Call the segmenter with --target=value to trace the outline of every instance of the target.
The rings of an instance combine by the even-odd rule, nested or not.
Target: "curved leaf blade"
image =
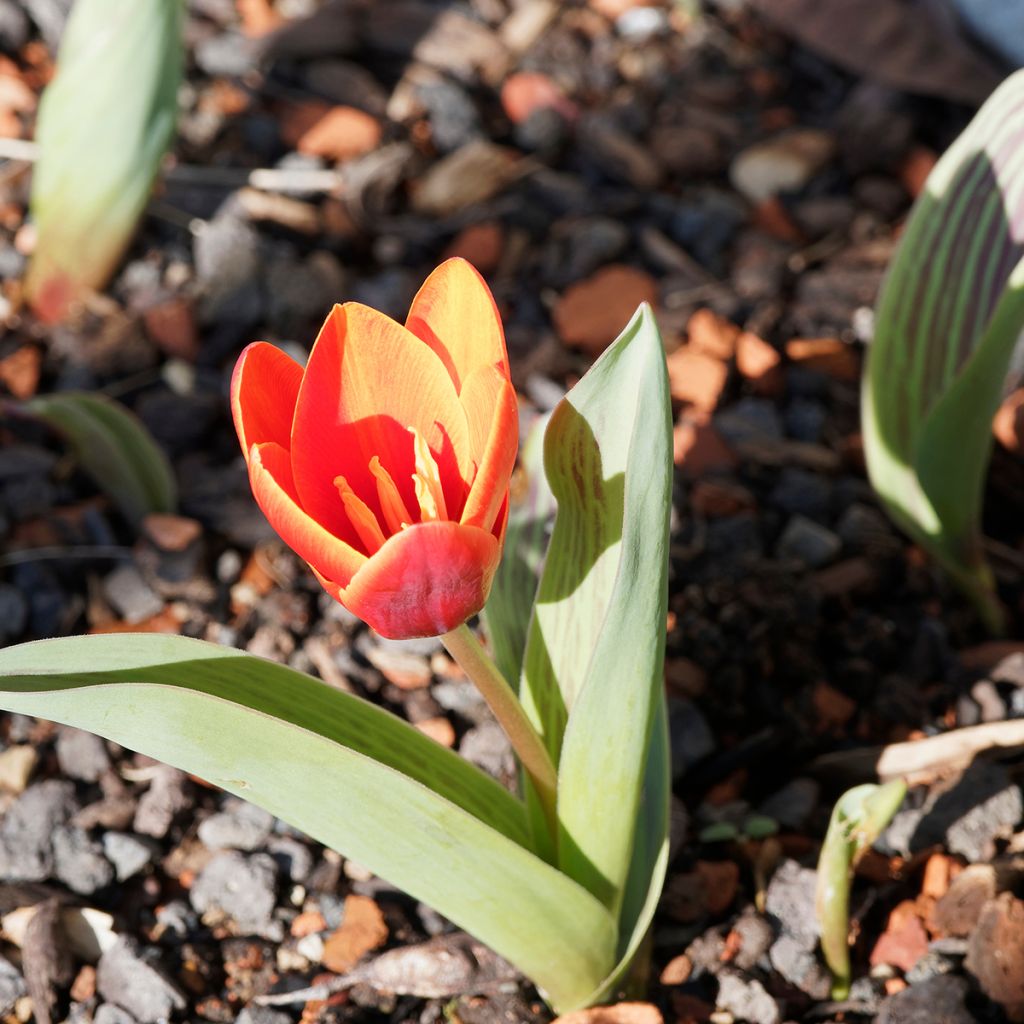
[[[118,402],[100,395],[76,392],[67,392],[34,398],[24,406],[33,415],[43,420],[67,438],[79,463],[112,499],[130,522],[137,523],[149,513],[172,513],[177,506],[177,486],[169,461],[138,418]]]
[[[530,852],[528,823],[522,804],[481,772],[385,711],[287,668],[235,651],[180,637],[139,634],[40,641],[0,651],[0,707],[76,725],[198,775],[265,808],[316,839],[343,852],[437,909],[503,955],[537,982],[557,1005],[578,1005],[603,977],[614,957],[614,922],[586,890]]]
[[[990,573],[980,550],[980,509],[986,464],[991,445],[990,428],[1014,345],[1024,323],[1017,268],[1024,257],[1024,72],[1017,72],[999,87],[932,171],[908,221],[879,298],[874,340],[868,354],[862,396],[865,450],[870,478],[895,521],[931,551],[990,618],[997,618]]]
[[[643,305],[623,332],[554,411],[545,438],[545,467],[559,508],[529,633],[523,685],[526,691],[561,695],[568,715],[559,757],[559,865],[619,915],[632,866],[651,738],[663,693],[669,513],[671,506],[671,416],[664,353],[652,312]],[[667,807],[667,773],[649,798]]]
[[[38,314],[46,320],[59,320],[84,292],[103,287],[117,266],[149,198],[152,183],[173,136],[177,112],[177,92],[183,64],[182,28],[184,12],[183,0],[147,0],[141,3],[125,3],[120,0],[76,0],[61,42],[56,76],[43,93],[35,134],[41,153],[33,172],[31,210],[37,231],[37,240],[25,288]]]

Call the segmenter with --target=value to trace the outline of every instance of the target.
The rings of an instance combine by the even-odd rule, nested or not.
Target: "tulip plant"
[[[1006,619],[982,545],[981,503],[992,439],[991,427],[1024,318],[1024,70],[1009,77],[993,94],[931,172],[909,218],[878,301],[874,338],[865,369],[862,396],[864,447],[870,479],[893,520],[928,551],[972,601],[991,632],[1003,632]]]
[[[433,906],[518,966],[560,1012],[613,996],[639,960],[666,868],[669,778],[663,676],[671,470],[671,419],[663,351],[651,313],[645,306],[553,412],[542,439],[546,484],[534,476],[509,497],[518,441],[518,416],[500,319],[487,287],[469,263],[452,259],[433,272],[417,295],[405,326],[356,302],[334,307],[303,368],[272,345],[256,343],[243,352],[232,381],[232,410],[256,501],[280,536],[308,564],[328,594],[390,639],[437,635],[490,705],[523,766],[520,793],[513,793],[452,752],[373,704],[278,664],[185,637],[134,634],[44,640],[0,651],[0,707],[82,727],[189,771],[267,809]],[[497,574],[499,599],[487,612],[487,626],[503,672],[467,622],[483,609]],[[545,513],[555,502],[558,509],[538,584]]]

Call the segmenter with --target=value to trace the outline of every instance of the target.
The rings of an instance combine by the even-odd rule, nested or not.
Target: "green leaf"
[[[514,478],[503,554],[483,616],[494,659],[505,678],[515,682],[520,678],[528,628],[548,540],[548,528],[554,517],[556,504],[543,470],[543,436],[549,417],[543,415],[534,421],[519,456],[519,468]]]
[[[149,198],[152,183],[173,136],[183,58],[182,36],[183,0],[148,0],[126,3],[121,0],[75,0],[61,43],[55,77],[43,94],[35,133],[41,151],[33,172],[31,210],[38,236],[26,282],[27,294],[40,316],[51,321],[63,317],[70,303],[106,284],[121,258]]]
[[[668,524],[671,505],[671,418],[664,353],[652,312],[643,305],[617,340],[555,409],[545,437],[545,469],[559,507],[529,634],[522,689],[536,708],[549,711],[538,723],[559,759],[559,865],[619,915],[633,864],[651,739],[663,699],[663,665],[667,595]],[[668,797],[667,766],[649,793],[658,820]],[[558,736],[554,707],[568,716],[563,736]]]
[[[991,443],[991,420],[998,407],[1012,352],[1024,322],[1024,71],[1004,81],[932,171],[908,221],[878,302],[874,340],[869,352],[862,395],[865,452],[871,481],[895,521],[931,552],[975,602],[990,626],[998,629],[1003,614],[994,593],[993,579],[982,552],[980,525],[982,493]]]
[[[906,784],[897,780],[883,785],[865,784],[846,791],[839,799],[834,807],[817,866],[816,907],[823,953],[833,975],[833,999],[845,999],[849,993],[850,975],[848,911],[852,871],[857,861],[878,838],[895,815],[906,794]]]
[[[527,973],[559,1008],[581,1006],[614,962],[615,927],[607,911],[583,888],[532,853],[524,805],[489,777],[387,712],[290,669],[236,651],[180,637],[138,634],[40,641],[0,651],[0,707],[84,728],[195,774],[265,808],[317,840],[343,852],[450,918]]]
[[[173,472],[167,459],[138,418],[119,403],[100,395],[67,392],[36,398],[25,404],[25,409],[63,434],[68,440],[79,463],[111,498],[128,520],[136,523],[149,513],[173,513],[177,503],[177,490]]]

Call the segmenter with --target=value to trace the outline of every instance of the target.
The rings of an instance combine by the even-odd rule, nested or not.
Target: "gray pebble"
[[[128,623],[139,623],[159,613],[164,608],[164,602],[152,589],[135,566],[130,564],[126,564],[119,567],[105,577],[103,584],[104,595],[118,614]]]
[[[716,745],[715,737],[705,717],[696,704],[688,700],[677,698],[669,698],[669,724],[671,744],[673,778],[678,779],[694,764],[715,751]]]
[[[974,1024],[976,1019],[963,1003],[968,990],[968,981],[963,977],[946,974],[934,977],[888,997],[882,1003],[875,1024]]]
[[[13,1008],[18,999],[28,993],[25,981],[18,969],[5,958],[0,955],[0,1014],[8,1014]]]
[[[61,726],[56,743],[56,752],[59,766],[62,772],[72,778],[87,782],[95,782],[109,769],[111,764],[105,741],[94,734],[68,726]]]
[[[714,425],[719,434],[729,443],[734,444],[766,438],[781,439],[783,435],[782,424],[773,401],[754,397],[744,397],[714,416]]]
[[[157,844],[127,833],[112,831],[108,831],[103,834],[102,841],[104,853],[115,869],[117,880],[124,881],[136,875],[159,855],[160,849]]]
[[[191,805],[186,790],[186,778],[184,773],[165,765],[159,765],[148,789],[140,799],[136,811],[133,826],[135,832],[157,838],[163,838],[177,814]]]
[[[5,642],[20,637],[26,627],[29,611],[28,603],[20,589],[10,584],[4,583],[0,585],[0,642]]]
[[[765,800],[759,807],[759,813],[772,818],[786,828],[799,829],[804,826],[817,805],[820,793],[820,786],[813,778],[799,777],[792,780]]]
[[[223,810],[202,821],[198,829],[199,839],[210,849],[225,849],[254,850],[262,846],[273,828],[274,818],[270,813],[246,801],[233,797],[224,799]]]
[[[811,568],[818,568],[832,561],[841,551],[842,543],[839,537],[831,531],[803,515],[798,514],[790,518],[777,544],[776,553],[779,558],[791,558],[801,562]]]
[[[100,958],[97,968],[97,990],[104,999],[127,1011],[142,1024],[157,1024],[168,1019],[174,1011],[186,1009],[186,999],[178,986],[153,963],[155,951],[143,951],[136,941],[128,936],[121,936]]]
[[[53,838],[55,830],[66,822],[77,809],[74,797],[74,784],[68,781],[48,780],[29,787],[9,808],[0,823],[0,878],[7,880],[42,881],[50,877],[53,869]]]
[[[95,1011],[93,1017],[94,1024],[137,1024],[136,1018],[126,1011],[112,1003],[102,1003]]]
[[[771,963],[786,979],[816,999],[827,998],[830,988],[829,976],[817,959],[818,929],[816,907],[816,872],[792,860],[786,860],[778,867],[769,884],[765,899],[765,912],[778,921],[780,933],[770,950]]]
[[[253,1005],[243,1008],[237,1017],[235,1024],[291,1024],[291,1018],[283,1012],[275,1010],[270,1007]]]
[[[192,905],[198,913],[205,914],[209,911],[220,912],[234,921],[241,931],[271,937],[275,930],[271,918],[276,904],[277,864],[268,854],[259,853],[246,856],[233,850],[216,855],[200,872],[189,894]]]
[[[512,751],[507,736],[498,724],[492,721],[485,721],[468,730],[462,738],[459,747],[459,753],[468,760],[500,780],[509,779],[514,775],[515,769]]]
[[[300,841],[288,836],[281,836],[270,839],[266,845],[266,850],[278,864],[282,874],[294,883],[303,883],[308,879],[313,868],[313,856],[308,846]]]
[[[55,876],[73,891],[83,895],[90,894],[110,884],[114,877],[114,869],[104,856],[100,845],[89,837],[83,829],[72,826],[61,826],[54,831],[52,844]]]
[[[719,990],[716,1000],[716,1006],[731,1013],[735,1019],[749,1022],[749,1024],[780,1024],[781,1016],[779,1005],[759,981],[731,968],[718,972]]]

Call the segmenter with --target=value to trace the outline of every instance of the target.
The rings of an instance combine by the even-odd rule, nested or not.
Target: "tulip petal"
[[[508,381],[495,366],[487,365],[476,368],[464,381],[459,398],[466,417],[469,434],[469,448],[473,464],[479,466],[482,462],[490,435],[496,407],[503,385]]]
[[[426,440],[437,462],[449,508],[462,509],[471,465],[466,421],[453,384],[439,358],[404,327],[377,311],[355,302],[334,307],[317,338],[299,392],[291,435],[292,468],[297,492],[307,513],[332,532],[342,533],[348,523],[333,480],[342,475],[376,516],[381,512],[375,480],[369,469],[370,459],[376,454],[393,479],[407,508],[418,508],[412,477],[415,469],[413,438],[408,428],[414,427]]]
[[[460,258],[452,258],[441,264],[425,281],[413,301],[407,321],[407,327],[435,351],[445,365],[457,389],[461,393],[464,383],[473,371],[482,366],[497,366],[506,379],[510,374],[502,325],[494,300],[483,278],[469,262]]]
[[[302,368],[296,361],[274,346],[264,342],[255,342],[244,349],[234,369],[231,384],[231,403],[234,422],[243,451],[247,459],[252,445],[273,442],[288,448],[295,407],[303,372]]]
[[[295,491],[288,450],[275,443],[270,442],[252,446],[249,462],[250,483],[257,502],[269,522],[284,542],[315,570],[318,575],[331,581],[337,586],[345,586],[367,561],[367,557],[328,531],[303,511]]]
[[[508,492],[509,482],[515,463],[518,440],[518,409],[515,391],[511,383],[503,380],[496,400],[492,407],[492,414],[488,439],[461,517],[462,524],[477,526],[489,531],[493,529],[500,507]]]
[[[367,561],[338,596],[343,604],[383,636],[393,639],[440,635],[453,629],[481,610],[486,601],[501,552],[497,539],[490,533],[478,528],[445,521],[414,525],[389,539],[381,549]]]

